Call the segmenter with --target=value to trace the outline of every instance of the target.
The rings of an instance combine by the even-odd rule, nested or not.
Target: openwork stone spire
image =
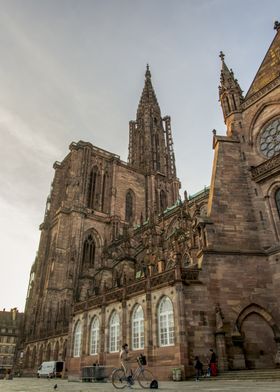
[[[156,108],[160,111],[160,110],[157,99],[154,89],[152,85],[151,77],[151,73],[149,67],[148,63],[147,66],[145,76],[145,83],[140,100],[137,113],[137,116],[139,112],[140,116],[144,105],[150,105]]]
[[[170,117],[161,118],[161,112],[152,83],[149,65],[147,65],[145,76],[145,83],[137,110],[136,121],[130,121],[129,153],[128,161],[131,166],[142,170],[148,174],[158,172],[165,175],[169,178],[176,178],[176,172],[171,129]]]

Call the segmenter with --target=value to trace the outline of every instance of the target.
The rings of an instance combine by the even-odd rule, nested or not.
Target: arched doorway
[[[32,352],[31,363],[31,368],[34,368],[36,365],[36,347],[35,345]]]
[[[50,361],[52,359],[51,356],[51,345],[52,344],[48,343],[46,351],[45,358],[46,361]]]
[[[58,361],[59,357],[58,359],[59,353],[59,343],[58,341],[55,343],[53,355],[53,360]]]
[[[38,360],[37,365],[40,366],[43,360],[43,345],[41,345],[39,349]]]
[[[275,361],[277,350],[277,346],[275,338],[279,337],[279,329],[268,312],[258,305],[252,304],[241,312],[237,322],[240,332],[244,340],[243,345],[246,368],[250,369],[271,368],[275,368]]]
[[[28,346],[25,354],[25,368],[29,368],[30,362],[30,350]]]

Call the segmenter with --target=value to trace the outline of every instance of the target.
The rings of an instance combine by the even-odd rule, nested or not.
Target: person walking
[[[201,361],[200,361],[198,356],[195,357],[195,362],[194,366],[196,371],[196,381],[199,381],[199,377],[203,375],[203,365]]]

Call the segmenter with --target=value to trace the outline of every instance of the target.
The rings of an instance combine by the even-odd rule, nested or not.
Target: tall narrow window
[[[275,200],[276,204],[279,217],[280,217],[280,188],[278,188],[275,194]]]
[[[174,321],[173,306],[171,301],[168,297],[164,296],[160,302],[158,310],[158,316],[159,338],[159,345],[162,346],[167,346],[174,345]]]
[[[108,175],[106,174],[103,175],[102,192],[101,205],[101,209],[104,213],[105,202],[106,198],[106,193],[107,181]]]
[[[132,349],[134,350],[143,349],[144,347],[144,315],[142,307],[139,305],[134,309],[132,317]]]
[[[96,317],[95,316],[91,323],[90,340],[90,355],[94,355],[98,353],[99,343],[99,319]]]
[[[95,255],[95,243],[92,234],[89,234],[85,240],[84,242],[83,251],[83,255],[82,259],[83,263],[87,264],[94,265]]]
[[[87,203],[87,207],[92,209],[94,208],[96,192],[97,179],[98,169],[96,165],[92,170],[90,176],[88,191]]]
[[[155,136],[155,143],[156,159],[156,170],[159,171],[161,170],[160,163],[160,159],[159,142],[159,136],[157,133]]]
[[[81,351],[81,338],[82,336],[81,323],[82,322],[78,321],[75,327],[74,334],[73,354],[73,357],[80,357]]]
[[[160,193],[160,208],[162,212],[167,208],[167,199],[165,191],[161,190]]]
[[[119,316],[116,311],[114,311],[111,317],[109,327],[109,351],[112,352],[117,352],[119,351],[120,339],[120,321]]]
[[[133,218],[133,196],[131,191],[129,190],[126,195],[126,199],[125,214],[125,219],[127,222],[131,222]]]

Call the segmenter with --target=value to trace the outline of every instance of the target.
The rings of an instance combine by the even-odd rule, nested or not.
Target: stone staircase
[[[280,381],[280,369],[255,369],[253,370],[243,370],[229,371],[221,373],[216,377],[205,378],[208,380],[215,381],[223,380],[226,381],[242,380],[263,381],[267,380],[268,381]]]

